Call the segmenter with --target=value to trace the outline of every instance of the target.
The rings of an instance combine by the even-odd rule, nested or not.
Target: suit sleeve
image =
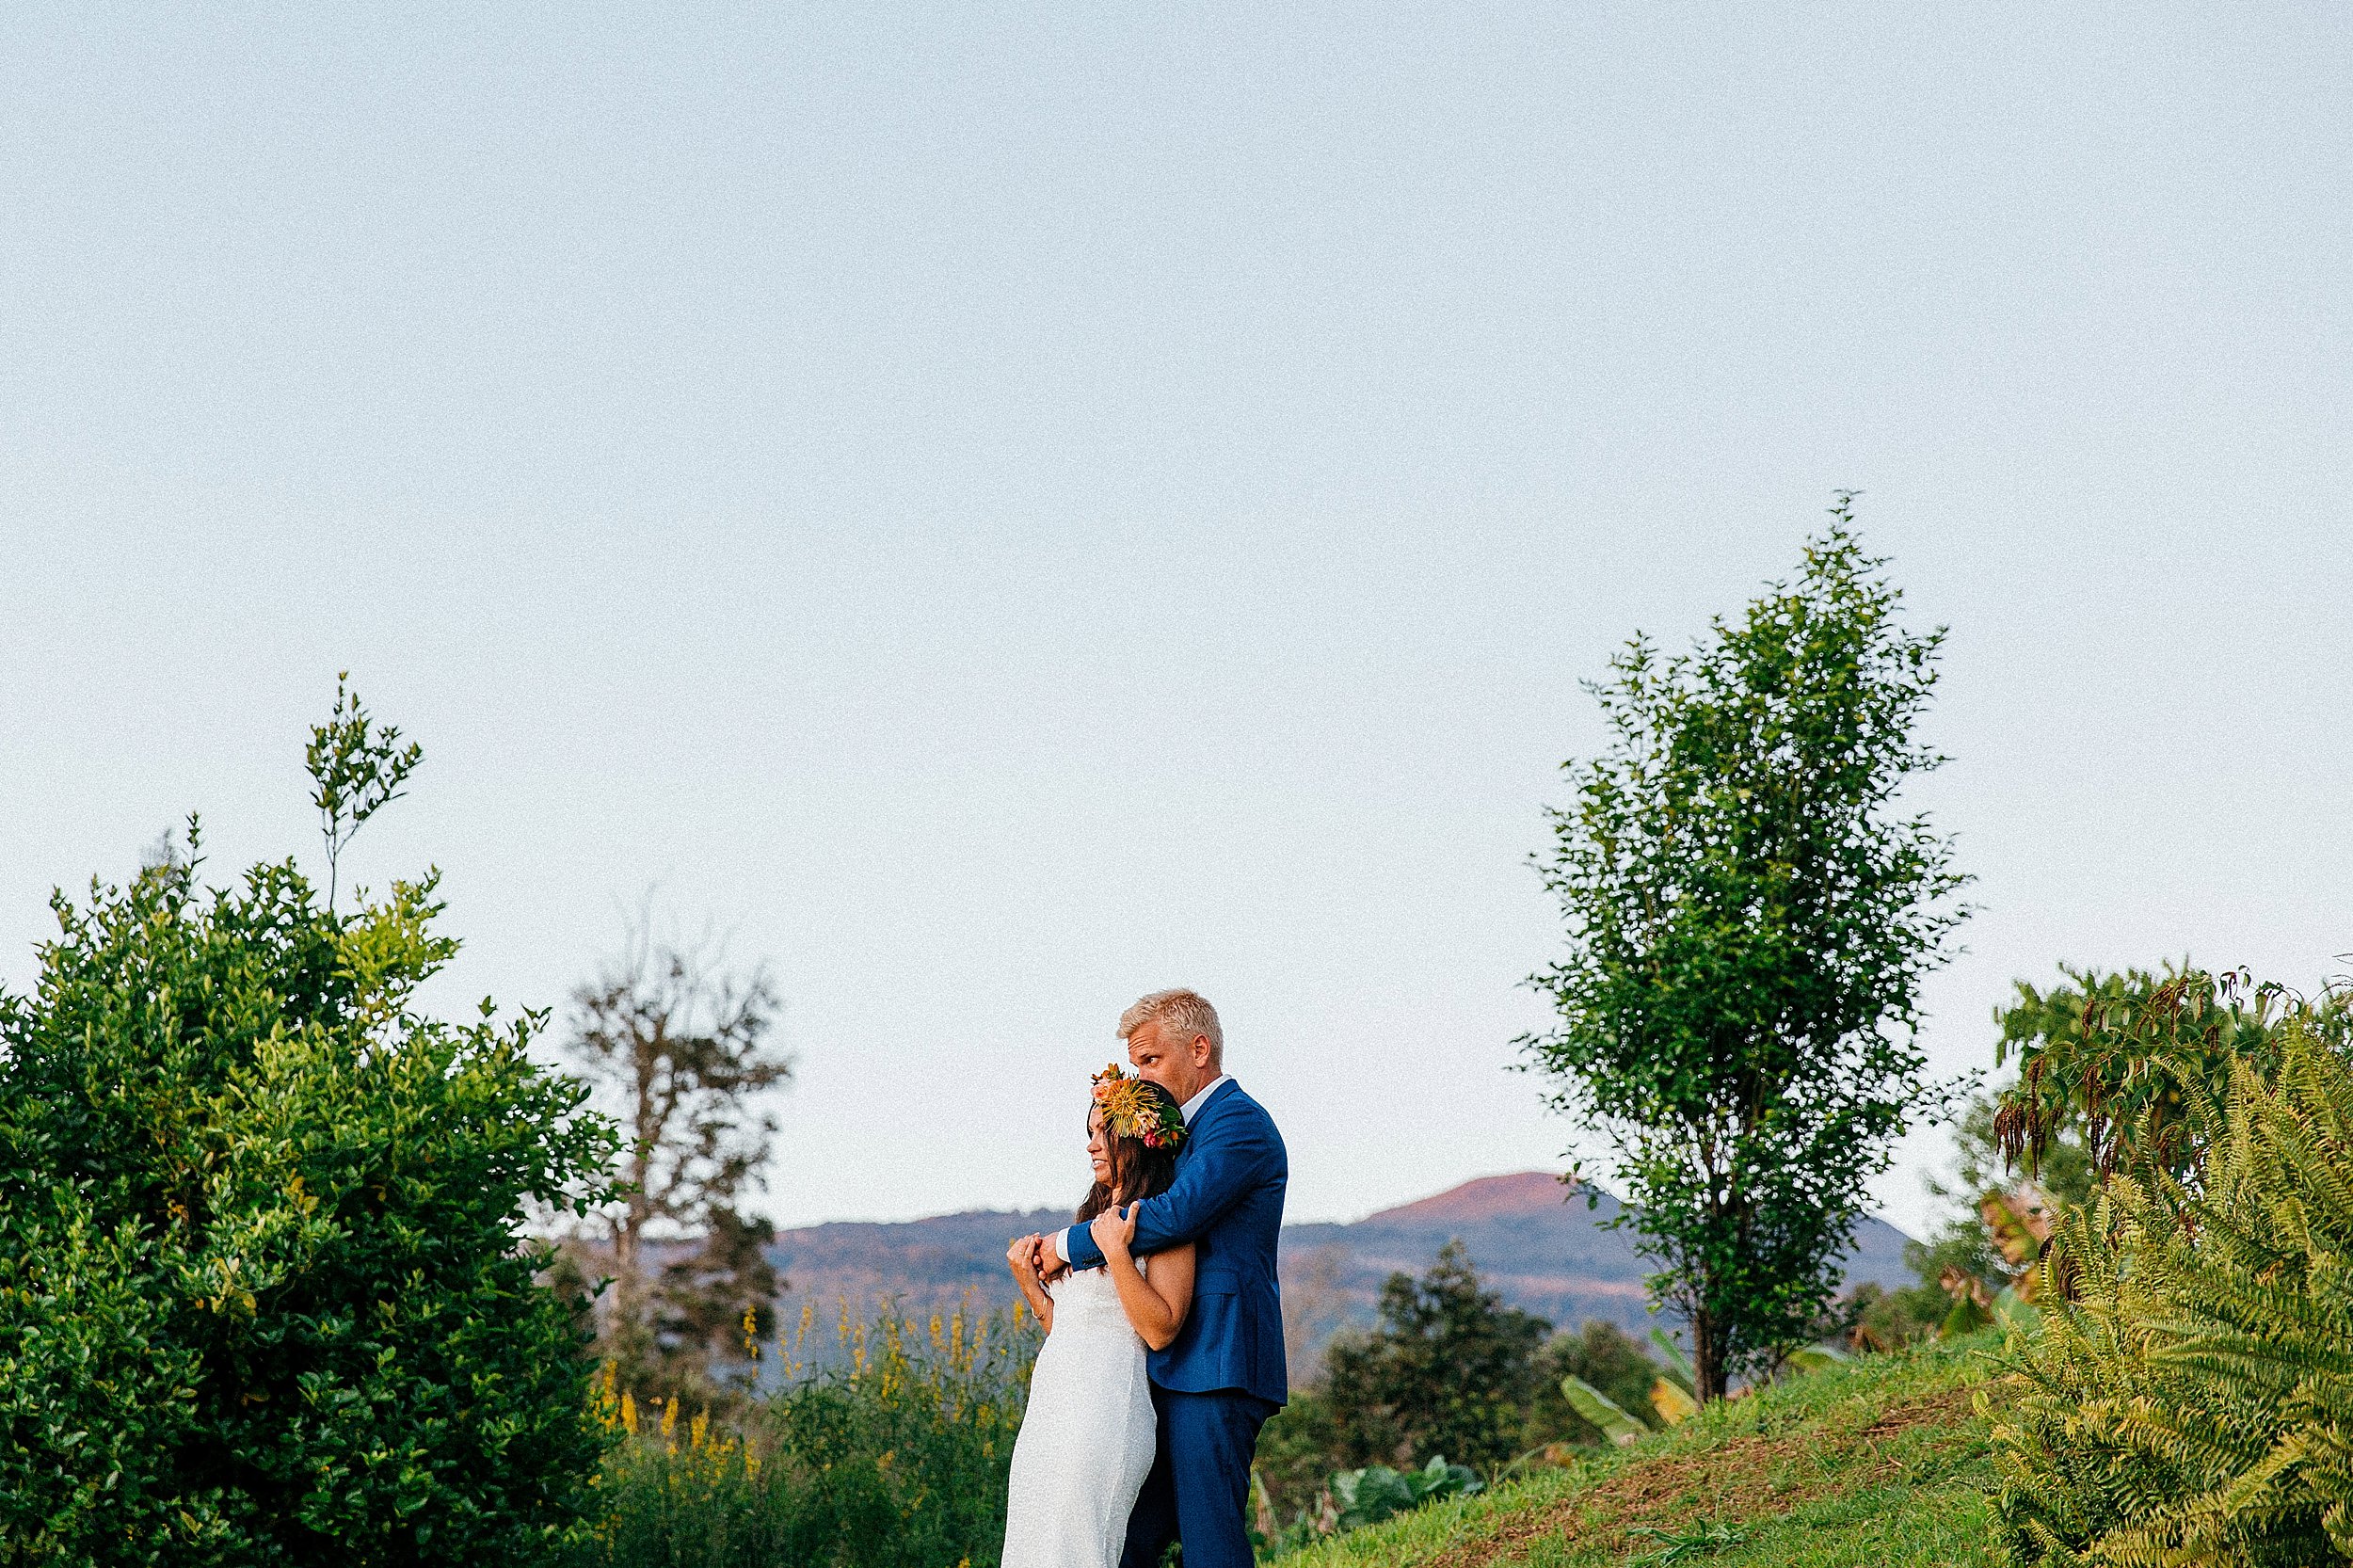
[[[1132,1252],[1143,1256],[1195,1240],[1251,1192],[1281,1173],[1284,1163],[1283,1147],[1270,1119],[1262,1115],[1222,1117],[1204,1132],[1202,1143],[1183,1164],[1168,1192],[1141,1203]],[[1078,1270],[1101,1266],[1104,1257],[1086,1226],[1073,1226],[1068,1232],[1068,1261]]]

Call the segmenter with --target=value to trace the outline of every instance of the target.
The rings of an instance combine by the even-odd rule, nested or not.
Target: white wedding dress
[[[1145,1369],[1145,1347],[1126,1317],[1107,1270],[1068,1272],[1048,1288],[1054,1304],[1053,1327],[1037,1357],[1025,1415],[1013,1453],[1002,1568],[1117,1568],[1131,1511],[1156,1453],[1155,1418]]]

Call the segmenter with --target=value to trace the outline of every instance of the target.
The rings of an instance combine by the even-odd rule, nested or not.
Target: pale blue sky
[[[164,824],[200,809],[218,871],[315,844],[299,749],[341,667],[430,752],[413,794],[361,835],[351,859],[369,881],[438,861],[467,951],[443,998],[557,1001],[648,885],[774,962],[801,1058],[770,1209],[787,1223],[1075,1198],[1079,1106],[1122,1005],[1150,986],[1195,984],[1225,1011],[1235,1068],[1288,1129],[1296,1217],[1348,1217],[1474,1176],[1548,1162],[1569,1137],[1508,1064],[1559,925],[1529,870],[1561,759],[1596,739],[1580,679],[1637,627],[1677,645],[1783,570],[1842,486],[1928,621],[1954,628],[1934,736],[1956,759],[1925,793],[1979,878],[1967,955],[1934,981],[1928,1041],[1945,1067],[1982,1064],[2011,977],[2190,952],[2312,986],[2353,946],[2353,598],[2346,480],[2353,462],[2353,15],[2341,7],[1284,8],[16,8],[0,25],[1,979],[23,984],[52,885],[123,873]],[[1926,1138],[1880,1186],[1886,1212],[1916,1227]]]

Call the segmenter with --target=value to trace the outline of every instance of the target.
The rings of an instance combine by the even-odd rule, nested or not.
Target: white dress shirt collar
[[[1219,1075],[1202,1088],[1180,1107],[1180,1113],[1185,1123],[1189,1128],[1200,1110],[1219,1088],[1230,1080],[1230,1077],[1221,1071]]]

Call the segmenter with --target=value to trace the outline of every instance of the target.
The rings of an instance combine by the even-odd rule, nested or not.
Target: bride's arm
[[[1188,1314],[1194,1280],[1196,1248],[1191,1241],[1153,1254],[1149,1278],[1140,1271],[1130,1249],[1136,1229],[1136,1205],[1106,1211],[1093,1222],[1089,1230],[1105,1256],[1105,1264],[1130,1324],[1152,1350],[1162,1350],[1175,1340]]]
[[[1041,1283],[1034,1263],[1036,1246],[1040,1239],[1034,1235],[1016,1240],[1009,1247],[1007,1255],[1008,1265],[1024,1297],[1047,1332],[1050,1334],[1053,1320],[1053,1302]]]

